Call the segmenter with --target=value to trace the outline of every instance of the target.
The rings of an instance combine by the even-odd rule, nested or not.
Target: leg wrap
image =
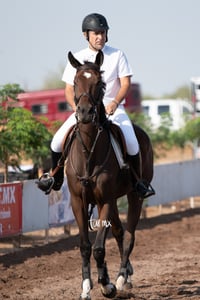
[[[95,248],[93,251],[93,255],[95,259],[97,264],[97,268],[101,268],[104,263],[105,251],[105,249],[103,248]]]
[[[82,274],[83,280],[89,278],[90,280],[90,265],[91,249],[91,244],[83,244],[85,245],[81,245],[80,249],[82,258]]]
[[[129,275],[133,275],[133,268],[130,262],[129,260],[126,267],[121,267],[118,274],[118,278],[121,274],[125,279],[125,283],[126,282]]]
[[[110,280],[108,275],[106,263],[105,262],[101,268],[98,268],[98,283],[100,283],[104,286],[108,284],[109,284]]]
[[[98,274],[98,283],[100,283],[104,286],[108,284],[110,282],[107,270],[106,262],[104,262],[105,254],[105,249],[103,248],[97,248],[93,250],[93,255],[95,259],[97,264]]]
[[[86,245],[81,245],[80,248],[81,254],[83,259],[88,259],[88,262],[91,256],[91,244],[84,244]]]
[[[86,266],[82,267],[82,276],[83,280],[88,279],[90,279],[91,278],[90,265],[89,263],[88,266]]]

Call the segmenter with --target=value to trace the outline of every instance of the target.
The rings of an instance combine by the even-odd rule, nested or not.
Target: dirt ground
[[[188,299],[195,300],[200,299],[200,236],[199,232],[200,226],[200,206],[192,209],[188,209],[149,218],[141,219],[136,232],[136,241],[134,250],[131,256],[131,261],[134,267],[133,286],[131,290],[117,296],[113,299],[145,299],[152,300],[165,299],[169,300],[182,299]],[[77,233],[72,236],[58,239],[48,244],[42,244],[30,247],[23,247],[9,253],[1,253],[0,260],[0,299],[25,300],[78,300],[81,290],[81,262],[79,250],[79,239]],[[119,267],[119,255],[117,249],[115,240],[110,236],[107,241],[106,246],[106,258],[111,279],[114,283]],[[92,257],[92,277],[94,285],[91,295],[93,300],[103,300],[97,281],[97,271]],[[93,242],[96,233],[91,233],[90,237]]]
[[[133,288],[129,291],[117,295],[114,299],[157,300],[164,299],[168,300],[185,299],[196,300],[200,298],[200,200],[199,198],[194,208],[190,210],[189,201],[172,204],[167,207],[147,208],[146,214],[147,218],[141,218],[136,233],[136,241],[134,250],[131,256],[131,261],[134,267]],[[0,240],[0,299],[21,300],[78,300],[81,292],[81,261],[79,249],[79,238],[76,227],[72,227],[70,237],[63,233],[63,228],[50,229],[48,245],[44,232],[37,232],[22,236],[21,248],[13,248],[12,239]],[[115,240],[110,235],[106,244],[106,257],[110,278],[114,283],[119,267],[119,256]],[[174,151],[159,160],[159,163],[165,163],[193,158],[190,149],[185,152]],[[91,263],[94,287],[91,293],[92,300],[103,300],[97,280],[97,273],[93,257]],[[90,238],[93,243],[96,234],[91,232]],[[121,216],[126,226],[125,216]]]

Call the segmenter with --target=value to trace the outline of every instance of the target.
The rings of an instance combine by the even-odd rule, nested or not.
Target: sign
[[[5,184],[1,184],[0,187],[0,237],[5,237],[21,233],[22,229],[22,183],[9,183]]]
[[[70,194],[66,177],[65,176],[64,182],[62,186],[60,191],[56,191],[52,190],[50,194],[48,195],[49,207],[49,227],[59,226],[73,223],[75,220],[72,210],[70,196]]]

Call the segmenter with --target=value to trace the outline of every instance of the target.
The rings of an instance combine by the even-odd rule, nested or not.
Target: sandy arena
[[[136,243],[131,258],[135,273],[133,277],[133,289],[118,295],[113,299],[136,299],[155,300],[164,299],[168,300],[183,299],[188,299],[195,300],[200,299],[200,211],[200,206],[193,209],[181,210],[176,212],[153,217],[140,220],[136,234]],[[81,292],[81,260],[78,246],[79,242],[78,235],[74,235],[67,238],[60,239],[45,245],[38,245],[30,247],[25,246],[27,237],[25,237],[20,249],[7,253],[2,252],[7,250],[1,247],[0,266],[0,299],[25,300],[78,300]],[[107,253],[106,258],[111,279],[114,283],[119,267],[119,255],[117,249],[115,240],[110,236],[106,244],[106,249]],[[102,297],[97,281],[97,271],[92,257],[92,277],[94,285],[91,295],[93,300],[102,300],[107,298]],[[95,233],[91,233],[91,241],[94,240]],[[5,246],[8,241],[4,241]]]

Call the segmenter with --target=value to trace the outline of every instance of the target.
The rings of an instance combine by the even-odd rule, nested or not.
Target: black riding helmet
[[[82,23],[82,32],[87,32],[91,30],[92,31],[106,31],[106,43],[107,41],[107,32],[109,28],[106,18],[102,15],[97,13],[94,13],[87,15],[84,19]],[[88,39],[88,34],[87,37]]]

